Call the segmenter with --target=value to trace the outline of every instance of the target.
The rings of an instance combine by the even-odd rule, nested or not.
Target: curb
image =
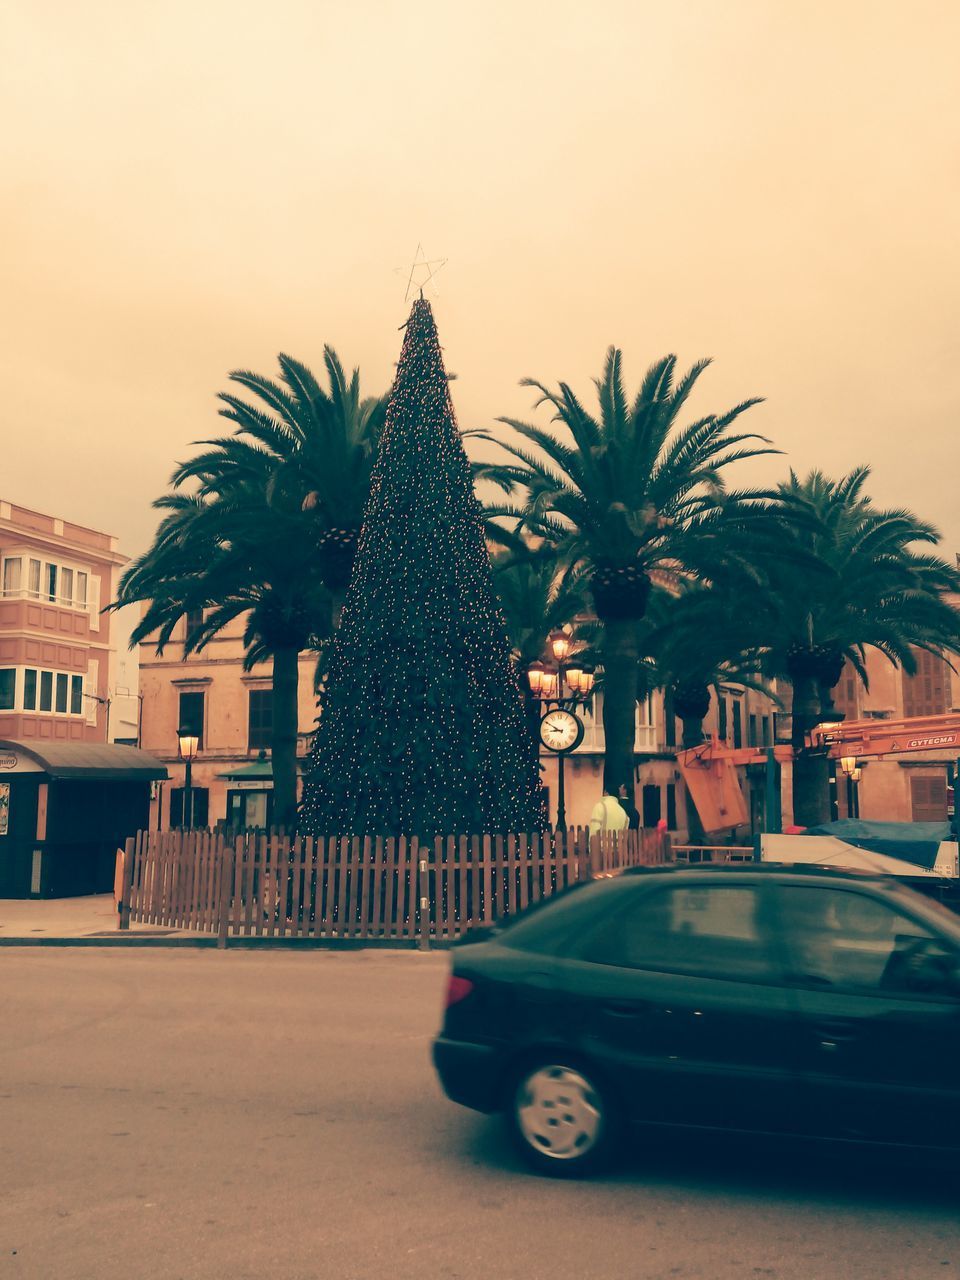
[[[226,948],[219,948],[226,951],[294,950],[358,951],[365,950],[398,951],[415,954],[428,954],[449,951],[451,943],[445,941],[431,942],[431,947],[425,949],[412,942],[409,946],[398,945],[403,940],[393,939],[336,939],[271,937],[237,937],[229,939]],[[143,935],[125,936],[109,935],[104,937],[91,936],[71,937],[0,937],[0,948],[13,947],[172,948],[219,949],[217,936],[184,937],[178,936],[171,937]]]

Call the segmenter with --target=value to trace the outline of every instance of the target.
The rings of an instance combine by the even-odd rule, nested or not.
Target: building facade
[[[269,827],[273,808],[270,758],[271,674],[269,663],[243,672],[242,624],[235,624],[198,654],[183,658],[185,624],[159,658],[148,643],[140,647],[141,746],[166,765],[171,780],[157,788],[150,824],[163,830],[184,823],[185,764],[178,758],[178,727],[192,727],[201,741],[192,768],[192,816],[196,826]],[[849,783],[839,770],[834,787],[835,814],[891,821],[945,820],[949,753],[935,751],[862,761],[860,780]],[[941,659],[918,653],[918,674],[908,677],[875,650],[866,657],[871,686],[866,691],[853,671],[847,667],[835,692],[836,707],[849,719],[890,719],[960,710],[960,680]],[[676,843],[688,839],[687,797],[676,759],[682,727],[656,692],[638,705],[635,732],[636,802],[645,828],[664,823]],[[764,748],[790,740],[790,688],[770,684],[770,695],[728,684],[713,692],[704,731],[731,746]],[[565,816],[568,826],[586,825],[602,791],[603,761],[602,691],[578,711],[585,724],[584,740],[563,760]],[[738,769],[749,821],[722,837],[734,843],[747,843],[765,827],[766,771],[761,763]],[[315,657],[307,653],[301,658],[299,692],[299,753],[306,756],[317,715],[314,687]],[[558,821],[559,757],[542,748],[540,761],[551,823]],[[783,766],[780,810],[785,827],[792,822],[790,767]]]
[[[111,615],[100,611],[113,598],[117,573],[126,559],[118,553],[115,537],[0,500],[0,737],[41,745],[46,742],[106,742],[110,740]]]
[[[635,767],[636,803],[643,827],[654,828],[663,821],[676,843],[688,838],[687,797],[675,756],[681,739],[681,723],[670,714],[662,693],[651,693],[638,704],[635,725]],[[771,699],[759,692],[728,684],[711,693],[710,709],[704,723],[704,734],[716,737],[730,745],[766,747],[781,739],[789,724],[775,700],[776,684],[771,684]],[[587,826],[592,810],[602,795],[603,763],[605,745],[602,720],[603,692],[595,694],[587,706],[578,710],[585,729],[582,743],[563,760],[565,813],[568,826]],[[733,840],[747,840],[762,828],[765,781],[762,768],[741,771],[741,780],[751,821],[730,835]],[[546,788],[551,823],[557,820],[560,762],[554,754],[541,749],[542,778]]]
[[[244,672],[243,622],[234,623],[198,653],[183,656],[189,620],[184,620],[159,657],[149,641],[140,646],[141,746],[166,766],[171,779],[157,788],[151,810],[151,827],[163,829],[192,824],[198,826],[269,827],[272,816],[272,772],[269,758],[272,723],[272,674],[269,662]],[[305,653],[300,660],[299,683],[298,754],[305,757],[317,716],[314,686],[316,655]],[[185,812],[186,767],[178,753],[178,728],[187,726],[199,739],[197,755],[191,766],[191,795]]]
[[[860,761],[860,780],[849,784],[842,775],[837,779],[836,802],[840,817],[857,816],[867,819],[897,821],[946,821],[947,811],[947,788],[948,768],[956,763],[958,753],[956,748],[898,754]],[[870,686],[866,689],[849,663],[845,667],[835,694],[835,706],[847,720],[874,719],[878,721],[941,715],[960,711],[960,677],[943,658],[923,651],[915,651],[916,674],[909,675],[897,668],[877,650],[867,650],[866,667]]]

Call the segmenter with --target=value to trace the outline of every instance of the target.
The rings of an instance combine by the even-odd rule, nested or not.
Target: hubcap
[[[599,1138],[602,1122],[600,1101],[588,1080],[574,1069],[556,1065],[540,1067],[524,1079],[519,1087],[516,1098],[516,1113],[520,1131],[531,1146],[545,1155],[561,1161],[582,1157],[595,1146]]]

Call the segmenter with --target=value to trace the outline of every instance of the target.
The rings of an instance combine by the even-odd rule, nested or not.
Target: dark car
[[[483,1112],[504,1111],[522,1152],[539,1170],[564,1175],[592,1170],[614,1153],[631,1127],[684,1126],[806,1138],[841,1139],[960,1151],[960,919],[944,908],[889,880],[813,869],[766,866],[642,871],[582,884],[454,952],[443,1026],[433,1046],[434,1064],[450,1099]]]

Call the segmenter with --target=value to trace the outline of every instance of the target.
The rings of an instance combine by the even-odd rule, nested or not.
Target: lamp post
[[[841,769],[846,779],[846,787],[848,818],[859,818],[859,807],[858,784],[862,773],[855,756],[841,756],[840,761]]]
[[[557,630],[550,634],[548,644],[553,658],[557,665],[555,669],[538,660],[528,665],[527,678],[531,694],[545,709],[541,722],[541,742],[557,756],[558,778],[557,809],[557,828],[566,826],[565,799],[565,757],[579,745],[583,736],[583,723],[575,714],[575,707],[589,698],[594,682],[593,672],[578,662],[565,660],[570,656],[571,638],[565,631]],[[551,723],[551,710],[559,714],[552,717],[557,723]],[[570,694],[565,694],[565,684]]]
[[[837,821],[839,817],[839,810],[837,790],[837,763],[835,758],[828,756],[827,762],[828,774],[830,821]],[[822,712],[820,719],[812,732],[817,733],[827,732],[842,722],[845,718],[845,713],[837,711],[830,703]],[[821,747],[819,751],[823,753],[825,748]]]
[[[190,828],[192,824],[193,813],[192,792],[192,762],[196,757],[199,747],[199,735],[192,729],[186,726],[181,726],[178,730],[178,750],[179,758],[185,762],[185,776],[183,802],[183,821],[181,825]]]

